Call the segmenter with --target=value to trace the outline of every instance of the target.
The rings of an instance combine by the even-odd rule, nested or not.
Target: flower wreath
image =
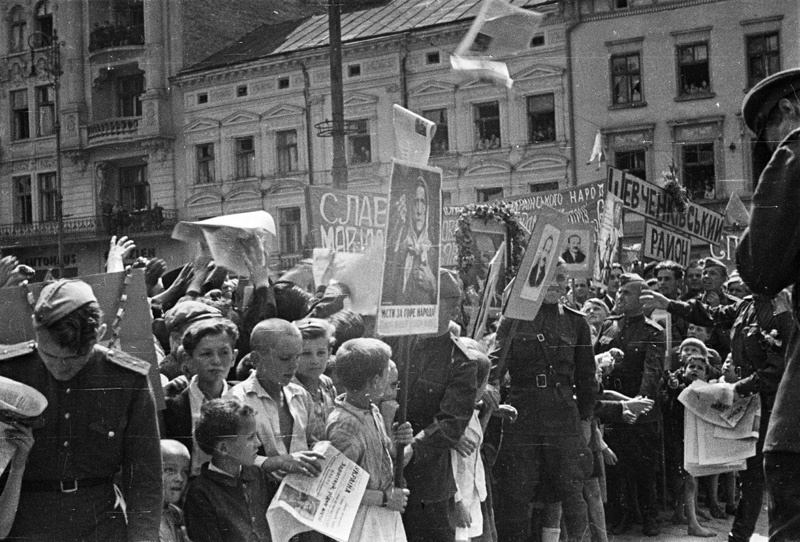
[[[475,257],[473,253],[473,240],[471,224],[475,220],[482,220],[486,222],[493,220],[504,224],[506,228],[506,238],[511,244],[511,265],[506,268],[505,277],[507,283],[513,279],[521,262],[527,237],[526,232],[518,220],[516,212],[503,202],[496,202],[492,203],[467,205],[462,211],[458,219],[458,225],[455,235],[457,250],[457,264],[460,277],[464,279],[474,263]]]

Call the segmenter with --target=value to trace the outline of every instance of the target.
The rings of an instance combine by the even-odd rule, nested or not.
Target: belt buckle
[[[66,481],[74,483],[72,488],[67,488],[65,489],[64,485],[64,481],[59,481],[60,491],[63,493],[72,493],[77,492],[78,488],[78,481],[77,479]]]
[[[545,374],[537,374],[536,377],[536,384],[537,388],[546,388],[547,386],[547,375]]]
[[[536,337],[538,341],[542,343],[545,342],[545,338],[543,334],[539,333]]]

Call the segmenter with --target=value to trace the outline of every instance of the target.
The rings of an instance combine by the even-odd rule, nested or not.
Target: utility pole
[[[332,179],[333,187],[339,189],[346,189],[348,181],[348,175],[346,157],[345,132],[343,93],[342,62],[341,23],[341,0],[329,0],[330,81],[331,85],[332,128],[333,148]]]

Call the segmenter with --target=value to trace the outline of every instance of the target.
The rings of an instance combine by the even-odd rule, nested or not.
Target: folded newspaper
[[[347,542],[357,513],[367,485],[369,474],[326,441],[317,444],[314,450],[324,454],[321,475],[311,478],[297,474],[289,474],[283,480],[267,511],[267,517],[273,542],[285,542],[298,533],[314,530],[340,542]]]
[[[0,376],[0,473],[2,475],[17,449],[5,438],[6,431],[10,423],[16,422],[25,423],[41,415],[49,403],[43,394],[31,387],[8,378]]]

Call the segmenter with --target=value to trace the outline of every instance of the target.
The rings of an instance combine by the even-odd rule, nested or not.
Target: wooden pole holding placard
[[[400,371],[398,375],[399,381],[399,394],[398,398],[399,408],[397,414],[397,424],[404,424],[407,420],[408,388],[410,361],[411,354],[415,337],[411,335],[400,336],[398,342],[398,348],[399,352],[395,355],[396,363]],[[403,487],[403,472],[404,466],[403,462],[405,445],[400,444],[396,444],[395,457],[395,487]]]

